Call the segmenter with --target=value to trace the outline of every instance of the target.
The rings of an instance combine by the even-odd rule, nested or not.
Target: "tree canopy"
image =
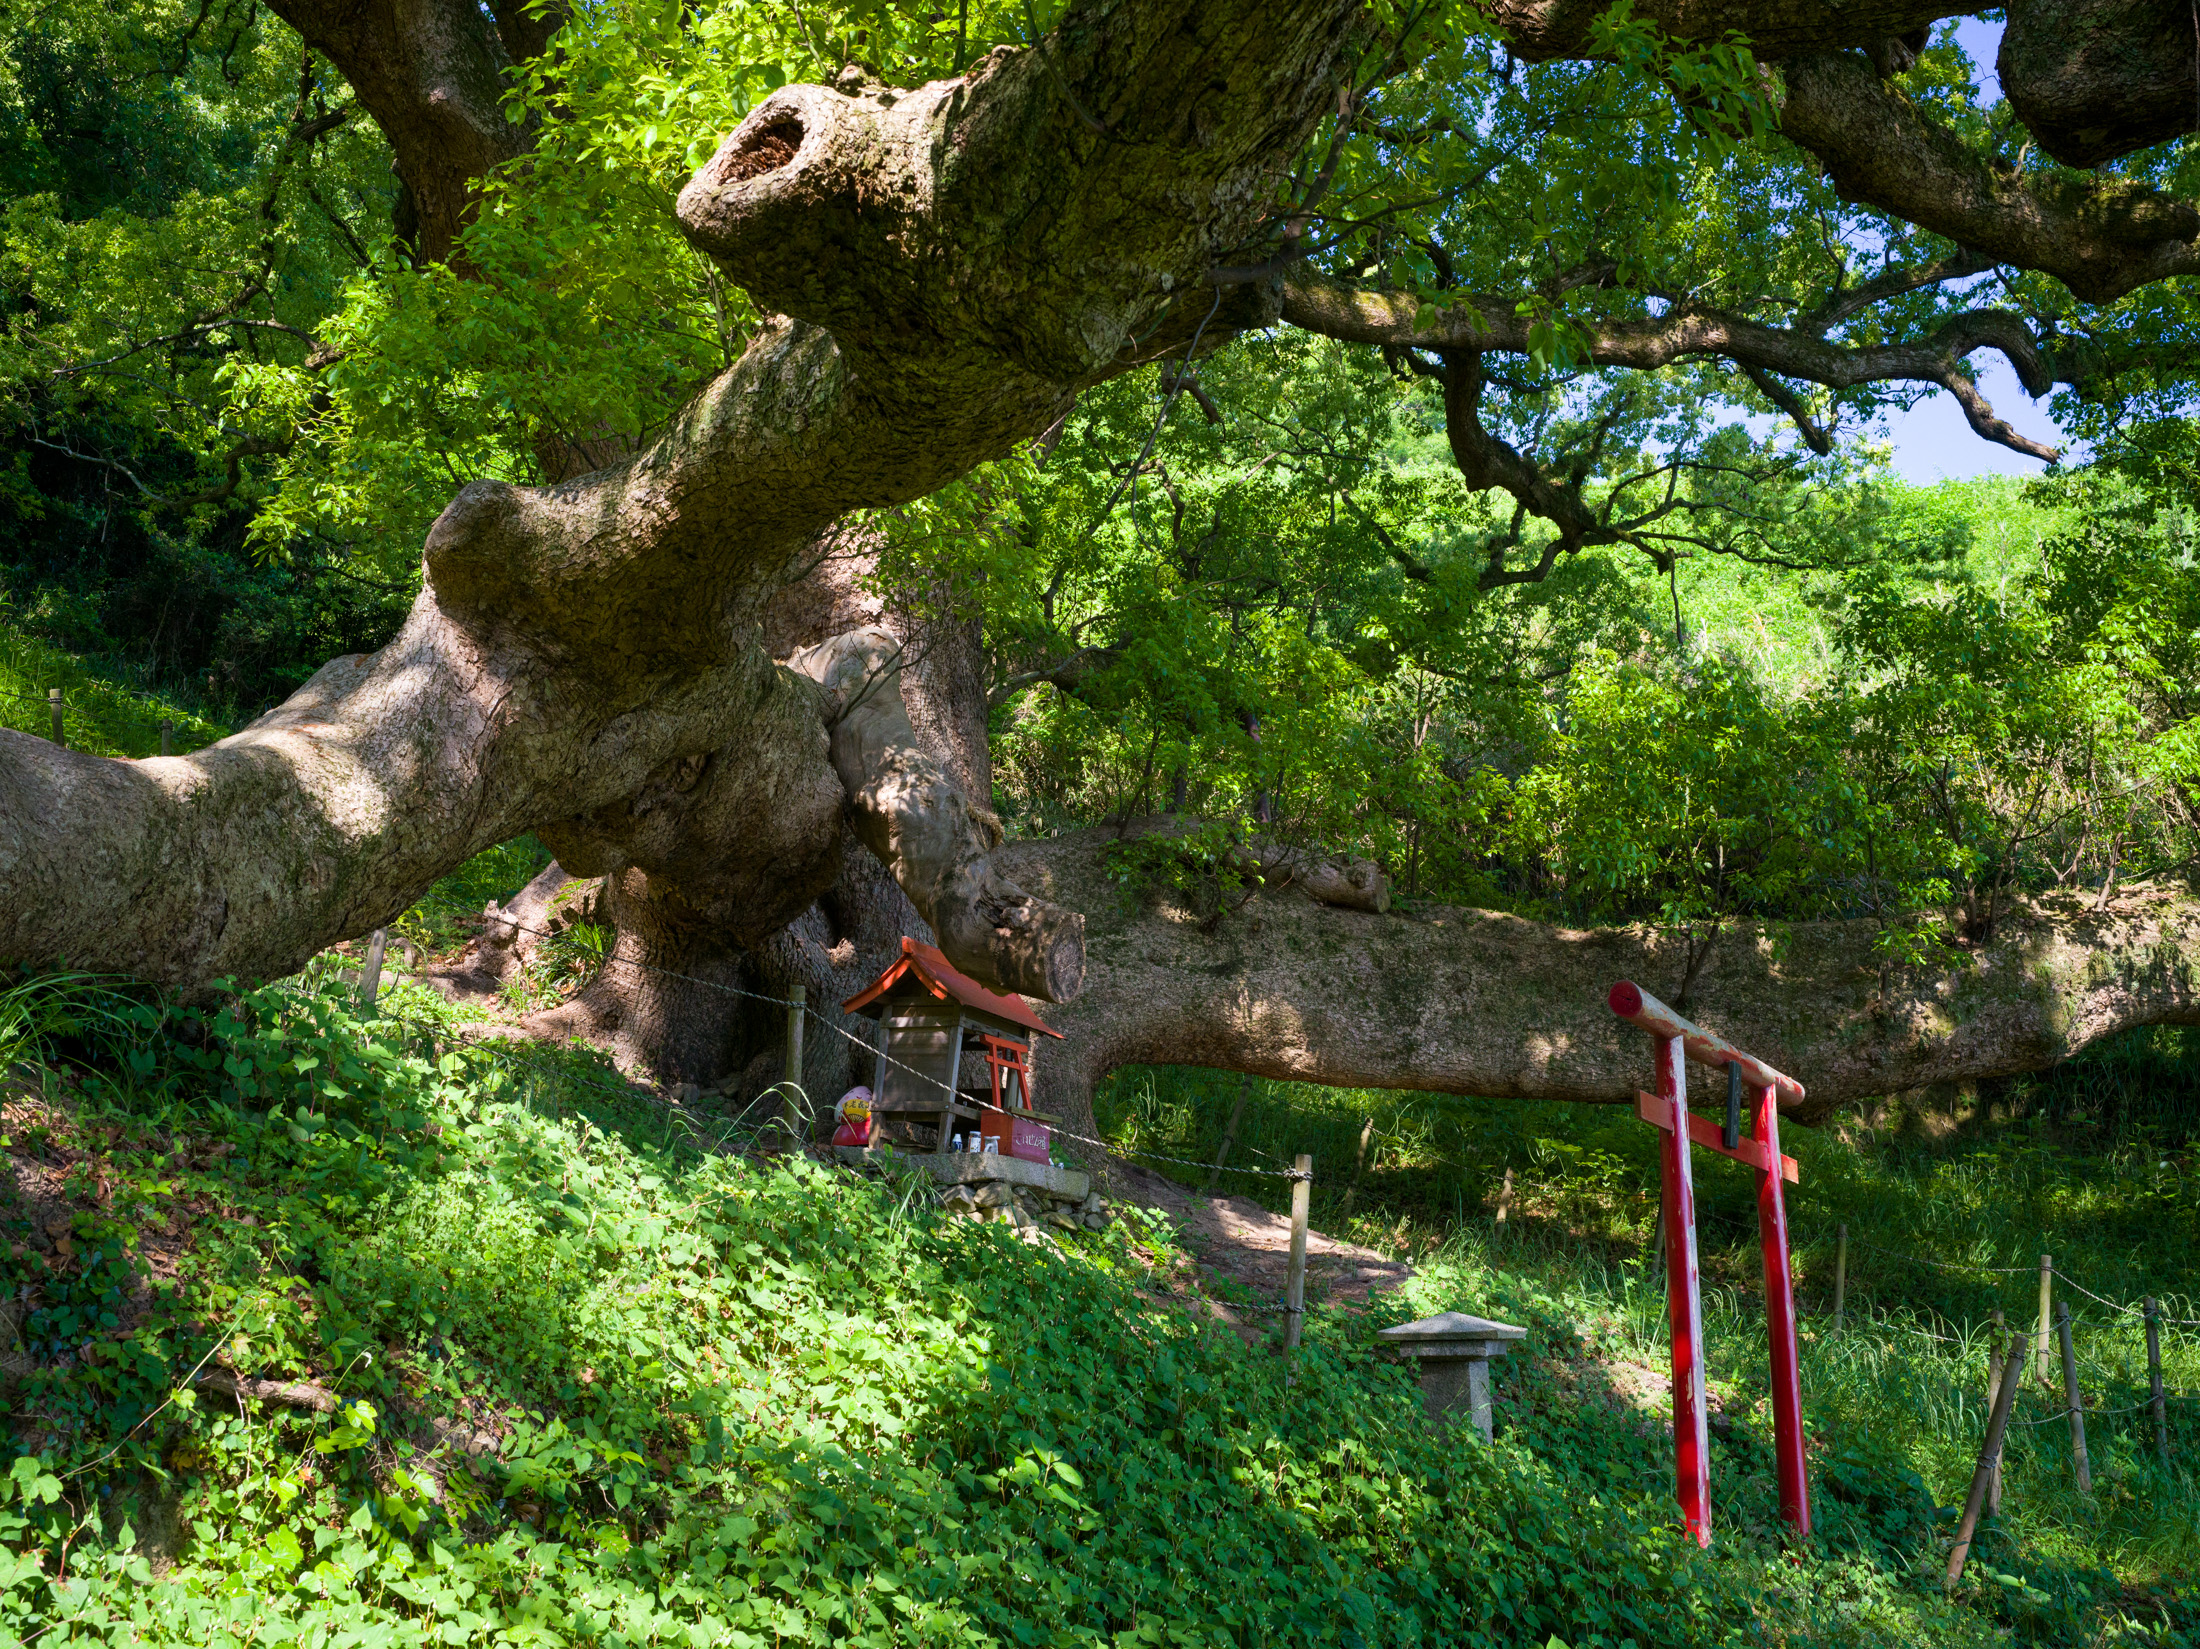
[[[335,892],[264,943],[237,939],[211,858],[165,921],[234,937],[142,967],[174,977],[252,967],[388,917],[460,856],[517,828],[539,829],[572,867],[689,878],[731,800],[680,800],[657,848],[639,847],[640,795],[731,785],[741,727],[800,723],[769,663],[824,638],[783,617],[787,590],[890,618],[919,726],[970,800],[952,856],[1112,823],[1111,873],[1133,898],[1169,888],[1218,920],[1269,873],[1249,843],[1374,860],[1402,908],[1458,901],[1576,927],[1646,923],[1678,944],[1680,998],[1721,939],[1774,922],[1865,919],[1883,969],[1946,967],[2024,896],[2188,875],[2200,792],[2187,272],[2200,234],[2182,57],[2043,45],[2092,6],[2013,9],[1996,66],[1972,61],[1948,8],[1305,6],[1257,25],[1224,6],[536,4],[477,10],[179,0],[126,15],[65,2],[16,21],[0,75],[4,585],[10,626],[241,722],[313,680],[268,736],[360,723],[351,694],[392,692],[379,755],[265,828]],[[1929,392],[1952,394],[1979,438],[2050,462],[2041,480],[1966,514],[1893,478],[1875,420]],[[776,768],[741,797],[810,785],[786,829],[807,869],[682,898],[753,951],[836,875],[833,786]],[[476,713],[498,726],[572,729],[577,746],[445,763],[404,726],[464,731]],[[2015,432],[1978,387],[1997,355],[2079,445],[2061,453]],[[400,807],[375,769],[400,750],[438,780],[370,844],[325,821]],[[81,953],[91,915],[5,935],[10,954]],[[854,797],[883,782],[835,737],[833,761]],[[1985,553],[2001,513],[2022,550]]]

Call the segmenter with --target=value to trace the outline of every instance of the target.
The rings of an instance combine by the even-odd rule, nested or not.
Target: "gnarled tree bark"
[[[1687,966],[1685,941],[1638,929],[1571,931],[1485,910],[1430,908],[1383,916],[1320,905],[1289,890],[1259,893],[1220,922],[1165,893],[1130,897],[1106,873],[1112,829],[1004,847],[1001,864],[1024,885],[1087,914],[1089,988],[1076,1002],[1042,1012],[1066,1040],[1046,1043],[1035,1068],[1040,1103],[1090,1135],[1093,1085],[1120,1065],[1178,1063],[1241,1071],[1283,1080],[1474,1095],[1621,1103],[1649,1083],[1647,1039],[1608,1012],[1604,993],[1623,977],[1672,1000]],[[1799,1079],[1808,1091],[1799,1119],[1820,1122],[1845,1102],[1937,1083],[2039,1070],[2133,1024],[2200,1023],[2200,898],[2183,889],[2126,889],[2097,910],[2093,898],[2039,899],[2009,914],[1989,944],[1951,954],[1949,967],[1882,970],[1870,921],[1805,923],[1721,940],[1694,980],[1698,1021]]]
[[[424,591],[396,642],[370,658],[340,659],[254,728],[190,757],[122,764],[0,735],[0,958],[111,967],[178,982],[288,972],[322,945],[386,921],[467,854],[532,826],[580,873],[682,853],[666,821],[746,818],[744,934],[767,935],[805,911],[838,874],[841,789],[816,686],[775,664],[760,642],[773,593],[800,575],[805,547],[846,511],[916,498],[1048,426],[1080,388],[1189,343],[1226,305],[1198,279],[1266,210],[1266,168],[1301,142],[1324,110],[1355,11],[1338,0],[1141,0],[1080,11],[1038,52],[996,52],[953,80],[903,92],[848,74],[833,87],[785,88],[752,113],[682,196],[682,227],[761,303],[783,312],[650,450],[628,463],[550,488],[469,485],[428,534]],[[941,936],[958,963],[983,973],[999,966],[988,932]],[[941,898],[936,861],[907,861],[920,901]],[[1218,341],[1266,301],[1248,290],[1213,333]]]

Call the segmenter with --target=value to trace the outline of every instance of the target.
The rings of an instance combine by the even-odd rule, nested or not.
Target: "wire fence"
[[[779,997],[605,953],[602,965],[623,967],[704,990],[765,1004],[784,1011],[800,1010],[805,1021],[827,1029],[878,1061],[891,1065],[921,1083],[938,1089],[951,1101],[962,1102],[966,1096],[953,1086],[891,1055],[874,1041],[856,1034],[810,1005],[806,997]],[[1139,1162],[1203,1169],[1219,1167],[1217,1163],[1127,1149],[1057,1125],[1050,1127],[1050,1137],[1066,1137],[1116,1157]],[[776,1095],[801,1107],[804,1136],[815,1129],[817,1118],[798,1082],[787,1081],[770,1087],[744,1107],[742,1118]],[[646,1098],[687,1120],[685,1109],[640,1084],[613,1085],[569,1073],[571,1079],[625,1099]],[[1304,1306],[1285,1303],[1220,1302],[1226,1310],[1303,1317]],[[549,943],[561,935],[503,914],[494,921],[515,936],[524,933]],[[1312,1172],[1298,1169],[1265,1169],[1240,1166],[1231,1171],[1290,1181],[1312,1181]],[[715,1145],[722,1147],[734,1130],[722,1131]]]

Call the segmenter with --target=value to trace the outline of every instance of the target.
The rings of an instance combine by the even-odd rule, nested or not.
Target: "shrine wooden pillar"
[[[1798,1103],[1805,1093],[1800,1083],[1696,1026],[1629,982],[1622,982],[1609,993],[1612,1011],[1651,1035],[1656,1093],[1638,1093],[1638,1117],[1661,1130],[1661,1193],[1670,1325],[1677,1498],[1688,1530],[1702,1546],[1711,1542],[1700,1276],[1693,1190],[1693,1146],[1736,1159],[1756,1170],[1760,1244],[1765,1281],[1769,1363],[1781,1515],[1798,1539],[1810,1532],[1806,1452],[1801,1413],[1798,1344],[1783,1184],[1798,1182],[1797,1167],[1778,1147],[1778,1106],[1783,1095]],[[1754,1131],[1729,1143],[1725,1131],[1687,1111],[1687,1060],[1729,1070],[1730,1129],[1743,1086],[1753,1097]]]

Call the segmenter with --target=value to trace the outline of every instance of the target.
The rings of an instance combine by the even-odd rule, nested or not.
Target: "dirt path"
[[[1205,1198],[1172,1180],[1132,1164],[1114,1162],[1103,1175],[1112,1196],[1164,1211],[1178,1225],[1206,1283],[1236,1283],[1265,1302],[1280,1302],[1284,1293],[1290,1240],[1290,1220],[1242,1197]],[[1308,1236],[1307,1299],[1364,1306],[1374,1293],[1401,1286],[1412,1274],[1411,1265],[1310,1230]],[[1243,1333],[1256,1326],[1254,1317],[1240,1324],[1237,1313],[1218,1311]]]

